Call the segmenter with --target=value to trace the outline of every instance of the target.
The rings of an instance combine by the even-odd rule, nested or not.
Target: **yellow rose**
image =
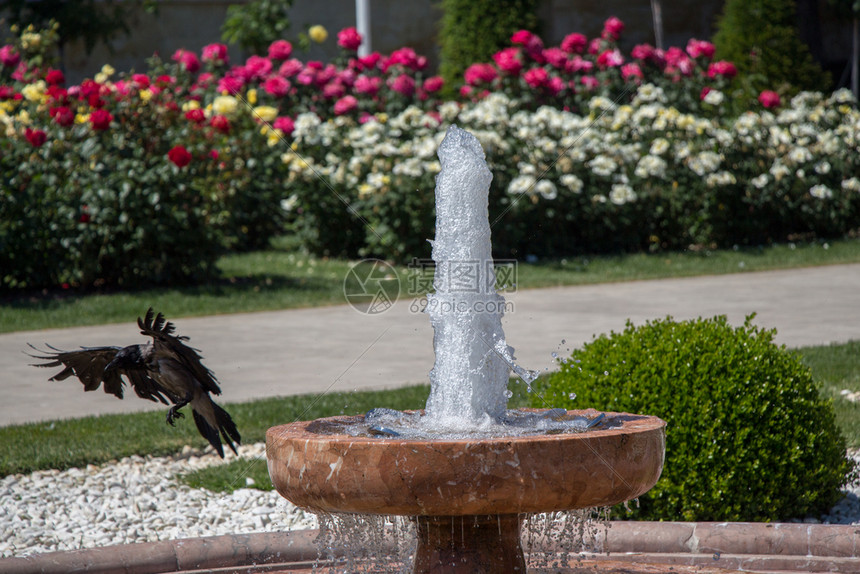
[[[152,93],[151,90],[147,89],[143,89],[139,91],[139,95],[142,101],[147,102],[149,102],[152,97]]]
[[[200,103],[196,100],[187,100],[182,106],[181,111],[186,112],[198,109],[200,108]]]
[[[40,80],[37,82],[28,84],[22,88],[21,93],[28,101],[35,102],[42,101],[46,86],[44,80]]]
[[[258,106],[253,109],[254,115],[261,120],[265,122],[270,122],[274,121],[277,117],[278,113],[277,109],[271,106]]]
[[[258,101],[257,96],[257,90],[255,89],[250,89],[247,91],[246,98],[247,100],[250,105],[256,105],[257,101]]]
[[[322,43],[326,40],[328,36],[328,32],[322,25],[316,25],[309,28],[308,33],[311,40],[317,43]]]
[[[212,104],[212,110],[219,115],[230,116],[236,113],[238,102],[233,96],[223,95],[215,98]]]
[[[37,33],[27,32],[21,35],[21,45],[24,50],[37,49],[41,46],[41,36]]]

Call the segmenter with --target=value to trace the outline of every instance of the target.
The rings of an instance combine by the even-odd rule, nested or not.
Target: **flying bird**
[[[43,351],[27,343],[32,348],[44,355],[29,355],[49,362],[32,365],[39,367],[65,367],[48,380],[61,381],[73,375],[83,383],[85,391],[95,391],[103,383],[105,392],[123,399],[125,382],[129,384],[140,398],[172,405],[167,413],[166,422],[174,427],[176,419],[185,417],[179,409],[190,403],[195,423],[201,435],[208,440],[223,459],[222,439],[236,453],[234,442],[240,445],[240,435],[231,416],[211,399],[210,394],[221,395],[221,390],[213,373],[202,364],[198,350],[184,344],[188,337],[174,335],[175,327],[171,322],[166,321],[162,313],[155,314],[150,307],[144,318],[137,321],[141,334],[152,338],[152,342],[122,347],[83,347],[75,351],[63,351],[47,344],[52,351]]]

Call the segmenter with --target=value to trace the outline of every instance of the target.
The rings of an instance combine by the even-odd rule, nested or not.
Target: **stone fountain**
[[[415,573],[473,573],[526,572],[525,560],[520,540],[522,518],[530,514],[610,506],[638,497],[655,485],[663,468],[666,423],[656,417],[559,409],[507,411],[507,380],[512,369],[529,385],[536,375],[514,363],[513,349],[506,344],[501,324],[504,300],[495,290],[487,206],[491,176],[478,140],[467,132],[452,125],[438,149],[442,168],[436,185],[435,293],[428,296],[427,308],[434,330],[435,365],[430,374],[431,392],[424,412],[402,412],[375,409],[366,415],[334,417],[273,427],[267,433],[268,472],[278,492],[297,506],[317,512],[412,516],[419,537],[413,565]]]

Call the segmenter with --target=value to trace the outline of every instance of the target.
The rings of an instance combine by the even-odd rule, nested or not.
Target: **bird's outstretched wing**
[[[216,378],[212,372],[202,364],[202,357],[198,354],[198,350],[187,345],[182,341],[187,341],[188,337],[174,335],[175,329],[174,325],[165,319],[162,313],[155,314],[154,310],[150,307],[143,319],[138,318],[138,325],[143,335],[152,337],[154,341],[154,350],[156,357],[171,358],[180,362],[199,382],[205,390],[220,396],[221,391]]]
[[[65,351],[46,344],[51,351],[43,351],[28,343],[30,347],[43,355],[29,355],[34,358],[47,361],[46,363],[32,364],[38,367],[64,367],[62,371],[51,377],[50,381],[62,381],[73,375],[83,383],[85,391],[95,391],[103,382],[105,392],[122,399],[124,394],[123,375],[127,378],[138,396],[145,399],[169,404],[161,387],[144,372],[118,369],[105,372],[106,365],[111,362],[121,349],[117,347],[84,347],[76,351]]]

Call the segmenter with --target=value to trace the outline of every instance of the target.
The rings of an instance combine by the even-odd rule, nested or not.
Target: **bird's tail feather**
[[[224,457],[221,436],[233,452],[237,454],[237,450],[234,443],[241,444],[241,439],[235,423],[227,412],[212,400],[211,405],[213,409],[217,426],[215,427],[200,414],[197,410],[193,410],[193,417],[196,425],[201,435],[205,437],[222,458]]]

